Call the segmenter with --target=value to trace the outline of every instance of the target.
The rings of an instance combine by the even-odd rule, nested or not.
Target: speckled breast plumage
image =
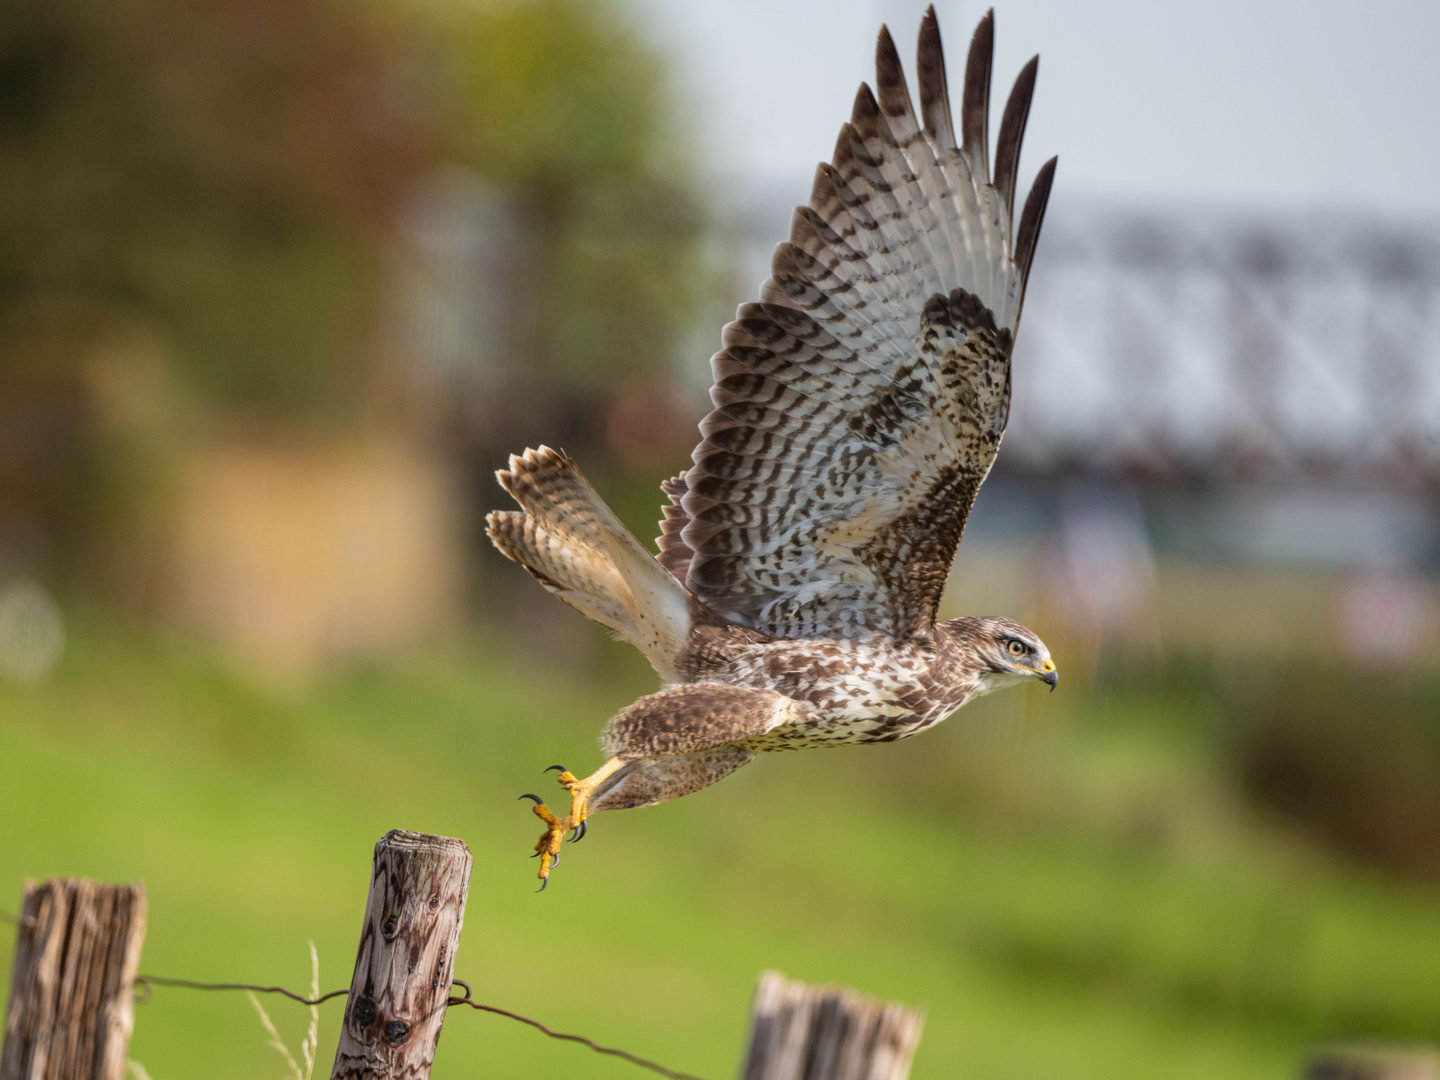
[[[810,706],[807,714],[739,743],[751,751],[771,751],[899,740],[931,727],[963,705],[982,685],[981,676],[956,648],[956,632],[942,622],[931,638],[900,645],[885,639],[777,639],[720,628],[707,635],[702,631],[692,650],[686,679],[769,690]]]

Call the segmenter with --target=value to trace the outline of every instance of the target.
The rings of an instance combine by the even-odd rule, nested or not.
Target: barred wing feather
[[[988,13],[974,35],[967,65],[958,145],[953,131],[939,32],[932,7],[921,25],[918,60],[920,112],[915,114],[894,44],[883,27],[877,46],[877,95],[863,84],[830,163],[819,165],[809,205],[796,208],[789,241],[778,246],[759,303],[744,304],[722,335],[722,350],[713,359],[712,411],[703,421],[694,466],[667,489],[678,506],[667,510],[667,563],[699,599],[735,620],[785,637],[886,637],[902,642],[927,635],[969,511],[996,454],[1009,408],[1011,347],[1054,169],[1053,159],[1040,170],[1017,228],[1013,224],[1015,175],[1037,64],[1033,59],[1020,74],[1002,121],[993,181],[989,172],[987,120],[994,20]]]

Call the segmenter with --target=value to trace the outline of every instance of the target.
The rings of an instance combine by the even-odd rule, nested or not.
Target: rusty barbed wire
[[[151,999],[151,986],[160,986],[205,990],[245,990],[260,993],[278,993],[305,1005],[317,1005],[332,998],[349,994],[348,988],[327,993],[315,999],[309,999],[283,987],[236,983],[204,983],[196,981],[141,974],[135,977],[135,986],[137,990],[144,988],[145,996],[138,999],[138,1003],[148,1003]]]
[[[620,1049],[602,1046],[583,1036],[553,1031],[539,1022],[515,1013],[471,1000],[469,985],[462,980],[452,979],[452,984],[464,987],[466,993],[464,998],[450,997],[447,1001],[447,1008],[456,1005],[467,1005],[477,1010],[493,1013],[530,1025],[551,1038],[581,1043],[597,1053],[618,1057],[640,1067],[653,1071],[671,1080],[703,1080],[697,1076],[672,1070],[662,1065]]]
[[[577,1042],[600,1054],[617,1057],[672,1080],[704,1080],[700,1077],[674,1070],[624,1050],[601,1045],[584,1036],[553,1031],[541,1022],[495,1006],[487,1005],[472,1000],[471,987],[465,980],[452,979],[452,986],[462,987],[465,992],[463,997],[448,996],[445,1008],[457,1005],[467,1005],[474,1009],[499,1015],[532,1026],[549,1037],[559,1040]],[[137,997],[137,1003],[146,1004],[153,998],[153,986],[214,991],[245,990],[261,993],[276,993],[308,1006],[314,1006],[333,998],[348,995],[349,989],[333,991],[312,999],[283,987],[240,983],[208,983],[182,979],[142,974],[135,977],[135,990],[144,992],[144,996]],[[18,923],[18,917],[9,920]]]

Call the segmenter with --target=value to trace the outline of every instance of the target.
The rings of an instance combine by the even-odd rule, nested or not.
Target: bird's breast
[[[933,725],[962,704],[969,692],[937,676],[934,648],[918,645],[900,646],[886,641],[864,642],[807,639],[769,641],[745,648],[708,678],[774,691],[815,706],[803,722],[775,729],[746,743],[754,750],[773,750],[860,742],[893,741]]]

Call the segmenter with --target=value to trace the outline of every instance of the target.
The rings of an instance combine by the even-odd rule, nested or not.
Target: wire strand
[[[532,1026],[550,1038],[579,1043],[600,1054],[617,1057],[672,1080],[704,1080],[700,1077],[670,1069],[657,1063],[617,1048],[603,1046],[584,1036],[553,1031],[541,1022],[498,1007],[472,1001],[470,984],[461,979],[452,979],[452,986],[461,986],[466,994],[462,997],[448,996],[446,1006],[467,1005],[474,1009],[499,1015]],[[136,991],[143,990],[145,995],[138,998],[138,1003],[149,1003],[154,986],[212,991],[246,990],[259,993],[276,993],[310,1007],[334,998],[348,995],[349,989],[336,990],[312,999],[282,987],[240,983],[207,983],[190,980],[142,974],[135,977]]]
[[[236,983],[208,983],[142,974],[136,976],[135,983],[137,988],[144,986],[147,991],[147,996],[139,1000],[143,1003],[150,1001],[148,991],[151,986],[159,986],[205,990],[244,990],[262,993],[278,993],[307,1006],[317,1005],[327,1000],[349,994],[348,988],[330,992],[313,999],[307,998],[283,987]]]
[[[470,986],[461,980],[452,980],[452,984],[463,986],[467,992],[465,997],[449,997],[446,1006],[467,1005],[476,1010],[493,1013],[532,1026],[551,1038],[581,1043],[597,1053],[618,1057],[638,1066],[655,1072],[671,1080],[703,1080],[697,1076],[672,1070],[662,1065],[620,1049],[602,1046],[583,1036],[553,1031],[538,1021],[500,1008],[475,1002],[470,997]]]

